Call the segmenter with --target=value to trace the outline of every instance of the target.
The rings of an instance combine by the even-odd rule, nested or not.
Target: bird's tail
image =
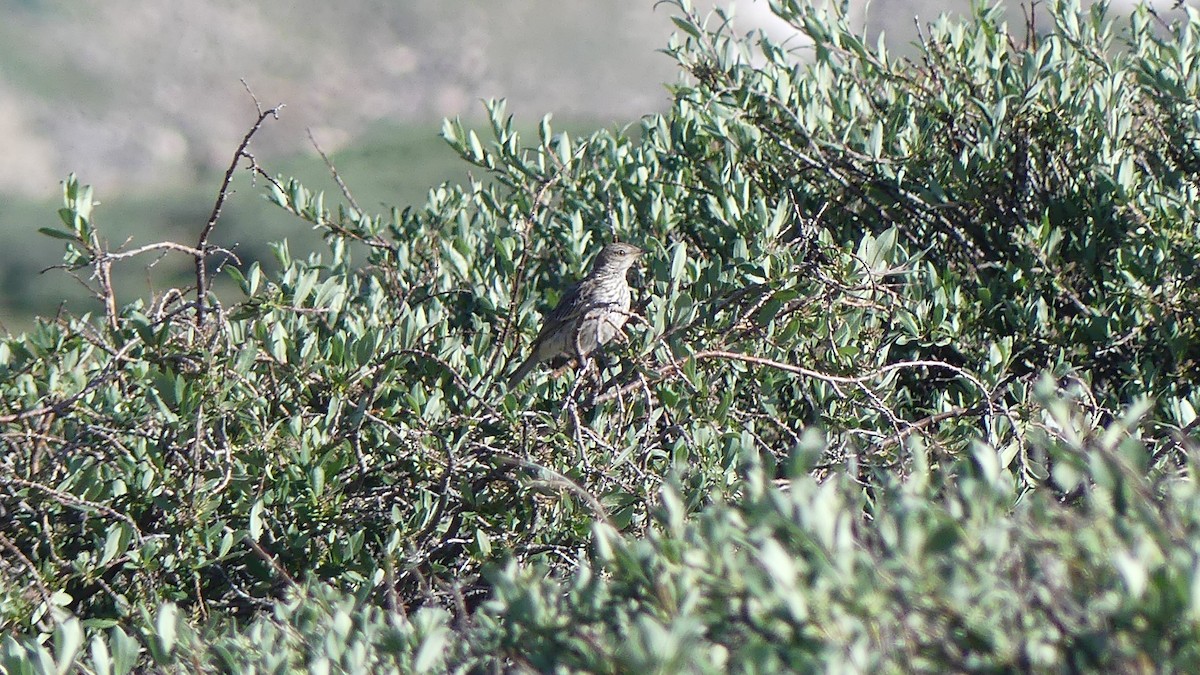
[[[536,352],[522,362],[514,372],[507,378],[507,388],[512,389],[532,371],[539,363],[536,358]]]

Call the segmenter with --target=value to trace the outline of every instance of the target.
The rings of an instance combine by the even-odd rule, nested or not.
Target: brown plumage
[[[508,387],[512,388],[539,364],[560,357],[573,358],[580,362],[618,334],[628,318],[632,295],[627,280],[627,272],[644,251],[630,244],[617,242],[606,245],[597,256],[588,275],[568,289],[563,295],[558,304],[546,317],[529,355],[508,379]]]

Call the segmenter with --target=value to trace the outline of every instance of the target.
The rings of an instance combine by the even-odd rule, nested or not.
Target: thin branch
[[[47,608],[53,607],[52,600],[49,590],[41,578],[35,565],[15,544],[2,533],[0,533],[0,545],[7,549],[28,568],[30,574],[34,581],[34,584]],[[56,624],[58,622],[52,611],[47,614]]]
[[[243,540],[259,558],[265,562],[270,568],[290,586],[294,588],[298,587],[298,583],[278,561],[247,533],[243,538]]]
[[[201,254],[196,258],[197,303],[195,324],[199,326],[203,324],[206,311],[205,297],[208,290],[208,277],[206,263],[206,256],[210,249],[208,241],[228,197],[233,176],[241,159],[247,155],[247,148],[252,138],[260,129],[268,117],[278,118],[279,112],[284,106],[280,104],[264,111],[246,82],[241,81],[254,101],[259,116],[241,140],[227,169],[211,213],[202,231],[195,249]]]
[[[172,250],[182,252],[197,258],[202,258],[204,254],[202,250],[194,248],[178,243],[166,241],[145,245],[132,250],[116,253],[106,252],[103,256],[103,260],[107,262],[133,257],[150,251],[167,250]]]
[[[610,519],[607,510],[597,498],[577,483],[559,472],[546,466],[501,451],[493,455],[495,459],[504,463],[537,471],[542,473],[543,477],[534,479],[531,484],[562,488],[579,496],[590,507],[597,518],[615,530],[617,529]]]
[[[314,148],[322,158],[343,195],[354,209],[363,215],[363,211],[359,206],[348,187],[342,179],[335,166],[316,140],[314,136],[311,128],[306,128],[307,135]]]
[[[0,476],[0,482],[4,482],[22,487],[31,488],[41,491],[65,506],[90,508],[117,519],[129,525],[140,544],[144,544],[144,537],[139,527],[129,516],[97,502],[87,500],[70,493],[59,490],[14,476]]]
[[[949,370],[972,382],[985,396],[989,396],[990,392],[977,377],[957,366],[939,360],[925,360],[905,361],[886,365],[866,374],[854,376],[843,376],[824,373],[788,363],[742,353],[723,350],[707,350],[693,353],[692,360],[720,359],[738,361],[768,367],[834,384],[862,384],[893,371],[907,368],[934,367]],[[599,403],[611,400],[628,391],[641,386],[639,382],[632,382],[596,397],[593,402]],[[655,371],[658,380],[664,379],[681,371],[681,366],[677,364],[664,364]]]

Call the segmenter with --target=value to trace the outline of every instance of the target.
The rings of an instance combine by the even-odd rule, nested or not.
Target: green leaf
[[[74,241],[78,239],[77,235],[71,232],[56,229],[47,227],[42,227],[37,230],[39,232],[50,237],[58,239]]]
[[[91,663],[93,672],[97,675],[112,675],[114,660],[109,651],[107,644],[102,635],[96,634],[92,639],[90,645]]]
[[[107,564],[111,561],[124,552],[128,546],[130,539],[129,528],[123,523],[115,523],[110,525],[107,533],[102,556],[100,562],[101,567]]]
[[[253,540],[258,541],[261,537],[263,530],[263,520],[264,504],[262,500],[256,500],[251,508],[249,516],[249,534]]]
[[[683,31],[693,38],[700,39],[701,35],[700,29],[692,23],[686,19],[681,17],[672,17],[672,21],[676,27]]]
[[[174,649],[178,635],[179,616],[177,607],[172,603],[165,603],[160,608],[155,623],[156,634],[155,638],[160,646],[164,657],[169,656]]]
[[[132,671],[137,662],[141,648],[137,640],[128,636],[119,626],[113,628],[109,634],[111,647],[113,655],[113,675],[125,675]]]
[[[688,260],[687,247],[683,242],[677,242],[672,247],[671,256],[670,279],[674,282],[678,282],[681,278]]]
[[[472,161],[481,162],[485,159],[486,155],[478,136],[473,130],[468,132],[467,140],[470,152],[469,157]]]
[[[54,647],[56,672],[60,675],[64,675],[74,669],[75,660],[83,641],[83,630],[78,619],[74,617],[70,617],[59,623],[54,632]]]
[[[425,635],[416,652],[413,664],[415,672],[422,673],[431,671],[442,663],[448,640],[447,631],[441,627],[437,627]]]

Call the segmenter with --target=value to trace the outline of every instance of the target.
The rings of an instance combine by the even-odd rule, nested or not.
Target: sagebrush
[[[914,56],[899,58],[855,32],[840,9],[782,0],[771,7],[804,37],[786,45],[736,32],[723,11],[705,19],[676,2],[678,34],[665,49],[681,66],[670,109],[629,126],[571,138],[542,120],[532,138],[493,101],[487,137],[450,120],[442,134],[480,178],[432,189],[425,204],[376,216],[252,165],[275,203],[326,233],[328,250],[299,256],[277,244],[278,274],[227,263],[245,297],[218,301],[207,285],[221,253],[206,238],[170,250],[197,260],[196,286],[121,303],[107,271],[133,258],[105,244],[90,190],[72,178],[65,183],[65,265],[92,279],[103,302],[100,316],[62,317],[0,343],[0,424],[8,450],[0,466],[1,661],[10,672],[44,672],[76,663],[95,672],[263,670],[452,671],[1117,670],[1184,669],[1197,660],[1200,496],[1196,489],[1198,182],[1200,175],[1200,15],[1191,10],[1169,22],[1144,6],[1125,17],[1063,1],[1013,29],[999,5],[925,25]],[[539,372],[511,391],[503,384],[548,310],[603,243],[619,238],[646,249],[627,335],[590,374]]]

